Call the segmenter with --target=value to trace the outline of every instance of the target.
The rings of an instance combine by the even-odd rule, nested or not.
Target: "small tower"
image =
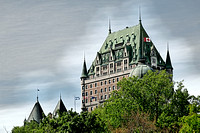
[[[167,50],[166,63],[166,67],[165,65],[166,70],[168,73],[173,75],[173,68],[171,62],[169,51],[169,46],[167,44]]]
[[[37,100],[29,116],[27,120],[27,122],[31,122],[33,120],[37,122],[38,123],[42,122],[41,121],[45,116],[45,115],[41,106],[38,100],[38,96],[37,95]]]
[[[53,117],[58,117],[58,110],[59,112],[60,113],[67,112],[67,110],[61,98],[61,94],[60,97],[60,98],[53,112]]]
[[[81,88],[82,92],[82,111],[87,111],[86,107],[85,106],[85,81],[88,77],[87,69],[86,64],[85,58],[84,56],[84,60],[82,72],[80,79],[81,79],[81,86],[82,90]]]

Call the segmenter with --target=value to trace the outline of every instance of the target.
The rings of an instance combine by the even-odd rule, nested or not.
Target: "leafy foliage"
[[[103,122],[99,122],[99,120],[96,115],[88,112],[83,112],[80,114],[76,113],[71,110],[67,111],[62,114],[57,118],[51,118],[47,117],[40,122],[42,123],[38,124],[37,122],[33,121],[25,123],[25,125],[21,127],[14,127],[12,131],[14,133],[19,133],[17,132],[24,133],[39,133],[43,132],[52,133],[65,133],[72,132],[76,133],[85,132],[103,132],[107,129],[104,129],[105,125]]]
[[[125,78],[118,82],[118,89],[112,92],[112,95],[110,99],[106,101],[103,105],[96,109],[91,113],[87,112],[83,112],[79,114],[70,110],[62,114],[59,113],[59,117],[55,118],[46,117],[42,120],[40,124],[34,121],[27,123],[21,127],[14,127],[12,131],[13,133],[17,132],[24,133],[36,133],[45,132],[49,133],[88,132],[115,132],[119,133],[121,132],[125,133],[132,132],[200,132],[200,97],[190,96],[186,88],[185,90],[182,80],[181,82],[173,83],[169,74],[164,71],[158,71],[154,72],[150,71],[142,77],[144,78],[133,77]],[[178,89],[174,90],[174,85],[177,84],[177,88]]]

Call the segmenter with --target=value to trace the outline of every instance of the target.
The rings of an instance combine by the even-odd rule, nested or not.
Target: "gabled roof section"
[[[88,76],[86,64],[85,59],[84,60],[83,67],[82,71],[81,78],[87,78]]]
[[[32,120],[36,121],[36,122],[40,123],[40,122],[45,116],[42,108],[39,102],[40,101],[37,101],[34,106],[29,116],[27,121],[30,122]]]
[[[115,55],[114,56],[113,59],[115,62],[123,59],[123,55],[124,50],[126,47],[129,52],[128,57],[129,55],[129,64],[137,64],[141,59],[145,60],[145,64],[150,65],[151,63],[150,52],[151,54],[151,47],[153,46],[155,47],[152,41],[148,42],[144,42],[144,38],[149,38],[149,37],[142,25],[141,21],[139,21],[139,24],[135,26],[129,27],[124,28],[126,29],[118,30],[120,31],[110,33],[107,37],[103,44],[98,53],[99,53],[102,61],[100,65],[108,64],[107,58],[108,60],[109,56]],[[158,60],[157,63],[158,66],[165,66],[165,62],[164,61],[160,55],[156,48],[155,48],[157,60]],[[95,59],[90,67],[88,75],[93,74],[94,74],[94,71],[91,71],[90,69],[93,69],[95,65],[96,59],[95,57]],[[109,54],[112,53],[112,55]]]
[[[61,98],[60,99],[57,104],[53,112],[53,116],[57,116],[58,114],[58,110],[60,113],[67,112],[67,110]]]

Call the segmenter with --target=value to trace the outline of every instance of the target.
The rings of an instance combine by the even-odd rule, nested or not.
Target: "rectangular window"
[[[104,72],[103,74],[104,76],[107,75],[107,72]]]
[[[96,67],[96,71],[99,71],[99,67]]]
[[[86,103],[88,103],[88,99],[86,99]]]
[[[97,83],[95,83],[95,87],[97,87]]]
[[[92,95],[92,91],[90,91],[90,95]]]
[[[121,62],[117,62],[117,66],[121,66]]]
[[[115,86],[113,86],[113,90],[115,90]]]
[[[88,92],[86,92],[86,96],[88,96]]]
[[[121,72],[121,68],[116,70],[118,71],[116,72]]]
[[[101,89],[101,94],[103,91],[103,89]]]
[[[90,88],[92,88],[92,84],[90,84]]]
[[[103,96],[101,96],[101,100],[103,100]]]
[[[105,99],[107,99],[107,95],[105,95]]]
[[[124,64],[127,64],[127,60],[124,60]]]
[[[113,68],[113,63],[111,63],[110,66],[110,68]]]
[[[117,83],[119,80],[119,78],[117,78]]]
[[[107,66],[103,66],[103,70],[107,70]]]
[[[113,82],[114,84],[115,80],[113,77]]]
[[[103,82],[101,82],[101,87],[103,84]]]
[[[111,91],[111,87],[109,87],[109,91]]]
[[[105,86],[107,83],[107,81],[105,81]]]
[[[105,92],[107,92],[107,88],[105,88]]]
[[[91,111],[93,111],[93,107],[91,107]]]
[[[97,90],[95,90],[95,94],[97,94]]]
[[[111,82],[111,80],[109,80],[109,85]]]

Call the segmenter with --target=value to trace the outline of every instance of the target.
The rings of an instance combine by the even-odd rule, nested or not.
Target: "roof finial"
[[[169,43],[167,41],[167,51],[169,51]]]
[[[38,93],[39,89],[37,89],[37,103],[38,101]]]
[[[109,18],[109,34],[111,34],[111,23]]]
[[[139,23],[141,23],[141,7],[139,5]]]

